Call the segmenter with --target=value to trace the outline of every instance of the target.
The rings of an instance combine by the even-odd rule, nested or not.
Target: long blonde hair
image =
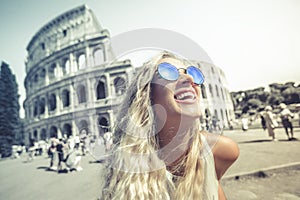
[[[155,116],[151,106],[151,82],[156,70],[156,66],[161,59],[166,57],[179,58],[168,52],[163,52],[144,64],[142,69],[129,87],[122,106],[117,117],[117,124],[114,130],[114,144],[115,144],[109,165],[107,169],[105,184],[102,194],[102,199],[108,200],[115,199],[164,199],[201,199],[202,194],[203,174],[200,152],[202,145],[199,130],[199,120],[196,120],[193,126],[189,130],[191,137],[190,139],[191,143],[186,154],[177,161],[176,168],[183,169],[183,174],[180,178],[172,175],[173,171],[167,168],[164,162],[159,156],[159,148],[158,137],[156,133],[155,120]]]

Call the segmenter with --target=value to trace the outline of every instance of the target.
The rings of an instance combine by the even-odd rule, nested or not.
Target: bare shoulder
[[[204,135],[208,144],[212,150],[215,157],[218,157],[222,159],[233,159],[235,160],[239,155],[239,148],[236,142],[231,139],[228,137],[222,135],[211,133],[205,132],[201,133]]]
[[[232,161],[233,162],[238,158],[239,154],[239,148],[236,142],[225,136],[221,135],[216,139],[215,144],[212,150],[215,158],[228,161]]]
[[[212,150],[215,162],[216,172],[219,180],[227,170],[238,157],[239,155],[239,148],[236,142],[229,138],[225,136],[216,134],[209,133],[205,133],[204,135],[208,143]]]

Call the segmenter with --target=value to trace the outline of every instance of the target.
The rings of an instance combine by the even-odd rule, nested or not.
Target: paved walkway
[[[282,129],[276,130],[279,141],[273,143],[265,132],[260,129],[244,132],[237,130],[224,132],[225,135],[235,140],[238,144],[240,148],[240,156],[231,168],[226,173],[222,182],[223,187],[229,200],[241,200],[256,199],[277,200],[281,199],[294,200],[299,200],[300,195],[299,191],[300,169],[299,165],[300,159],[300,141],[286,141],[286,136]],[[101,193],[101,171],[103,165],[95,162],[91,156],[87,155],[82,159],[83,171],[64,174],[59,174],[52,171],[46,171],[50,161],[45,156],[41,156],[30,162],[25,162],[25,158],[10,160],[0,161],[0,199],[11,200],[21,199],[24,200],[34,200],[38,199],[49,200],[95,200]],[[300,129],[295,129],[295,137],[300,138]]]
[[[295,137],[299,137],[299,140],[287,141],[287,137],[283,130],[284,129],[280,129],[276,130],[276,137],[279,141],[272,141],[270,137],[268,137],[267,132],[260,129],[255,129],[244,132],[242,131],[225,131],[224,135],[231,138],[238,143],[240,150],[240,155],[238,159],[225,175],[226,177],[231,176],[238,175],[267,168],[277,167],[283,165],[288,165],[292,163],[296,163],[300,162],[300,129],[295,129]]]
[[[295,136],[299,140],[287,141],[285,133],[282,129],[276,129],[276,135],[279,140],[274,142],[267,136],[267,132],[260,129],[245,131],[227,131],[223,134],[235,140],[238,144],[240,148],[240,155],[238,159],[230,169],[226,173],[222,182],[223,187],[228,199],[231,200],[265,199],[280,200],[300,200],[300,140],[300,129],[295,129]]]

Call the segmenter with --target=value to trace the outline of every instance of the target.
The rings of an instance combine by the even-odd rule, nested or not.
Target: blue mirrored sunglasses
[[[182,69],[185,71],[183,72],[189,75],[193,78],[194,83],[198,85],[203,84],[204,80],[204,76],[200,69],[194,66],[190,66],[185,69],[183,68],[178,68],[171,64],[166,62],[165,62],[158,64],[158,72],[162,78],[163,78],[170,81],[174,81],[178,79],[179,77],[179,70]]]

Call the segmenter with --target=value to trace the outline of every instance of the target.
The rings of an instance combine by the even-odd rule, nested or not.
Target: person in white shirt
[[[291,120],[293,117],[294,119],[294,114],[287,108],[286,104],[282,103],[278,106],[281,108],[281,113],[280,111],[279,115],[281,119],[282,124],[284,128],[288,138],[288,140],[292,140],[296,138],[294,138],[293,126]]]

